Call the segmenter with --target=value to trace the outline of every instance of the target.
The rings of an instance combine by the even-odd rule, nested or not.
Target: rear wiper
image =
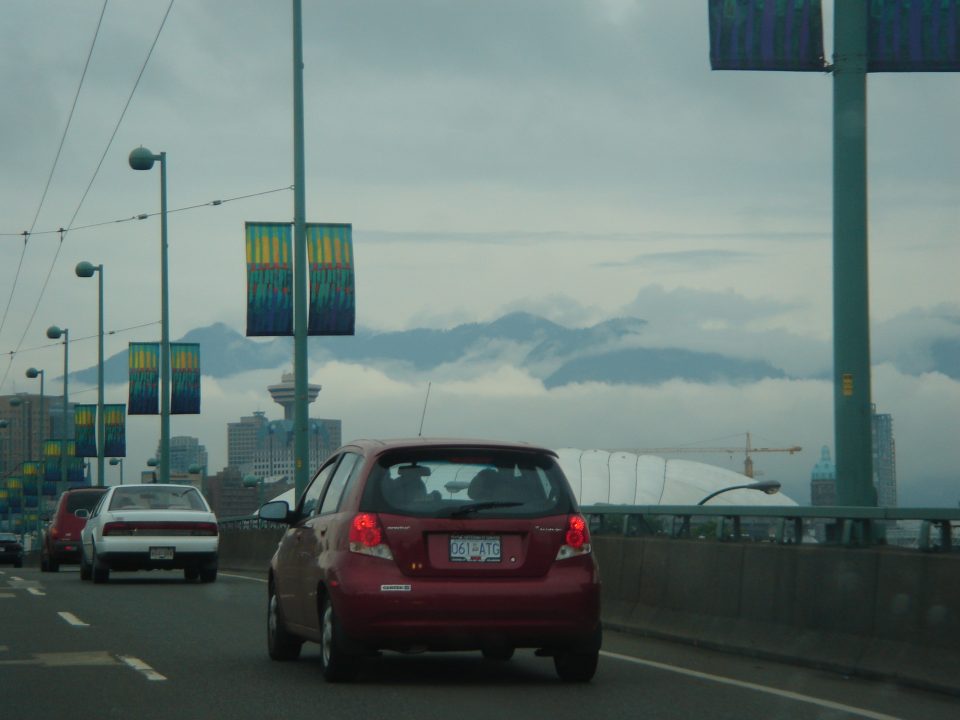
[[[465,516],[481,510],[494,508],[515,507],[525,504],[523,502],[509,501],[487,501],[485,502],[478,502],[464,505],[451,512],[449,516],[452,518]]]

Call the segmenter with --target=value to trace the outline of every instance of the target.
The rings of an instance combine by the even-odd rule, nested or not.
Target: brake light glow
[[[54,526],[49,529],[49,533],[51,537],[51,538],[56,539],[60,536],[60,532],[58,528]]]
[[[383,532],[377,515],[373,513],[359,513],[354,517],[350,527],[349,540],[349,548],[351,552],[369,555],[385,559],[394,559],[389,547],[384,541]]]
[[[564,543],[560,548],[557,555],[556,560],[561,560],[577,556],[588,554],[592,552],[589,533],[586,522],[582,515],[577,514],[569,517],[567,530],[564,536]]]

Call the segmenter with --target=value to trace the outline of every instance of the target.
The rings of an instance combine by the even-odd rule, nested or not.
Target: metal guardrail
[[[960,551],[960,509],[946,508],[882,508],[831,506],[754,506],[622,505],[596,504],[580,507],[589,520],[592,532],[599,535],[608,534],[630,536],[656,535],[677,538],[715,539],[721,541],[761,541],[783,544],[822,543],[851,547],[889,544],[890,526],[902,521],[919,521],[915,538],[902,546],[929,552]],[[806,531],[818,526],[824,531],[824,540],[815,539]],[[753,532],[742,532],[748,524]],[[697,535],[692,534],[699,527]]]
[[[960,550],[960,508],[882,508],[831,506],[774,506],[622,505],[597,504],[581,506],[581,511],[589,518],[591,531],[596,535],[645,536],[664,536],[674,538],[714,539],[720,541],[754,541],[790,544],[822,543],[851,547],[889,544],[889,524],[907,520],[919,521],[916,539],[903,546],[927,552],[947,552]],[[226,530],[254,530],[270,528],[286,528],[284,524],[260,519],[253,514],[219,518],[220,528]],[[807,531],[816,525],[824,526],[826,537],[825,543],[812,538]]]

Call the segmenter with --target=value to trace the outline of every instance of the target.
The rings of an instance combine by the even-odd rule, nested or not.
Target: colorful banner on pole
[[[126,406],[122,404],[108,404],[103,406],[104,444],[104,457],[126,457],[125,433]]]
[[[709,0],[710,56],[712,70],[816,71],[823,72],[825,67],[824,61],[821,0]]]
[[[200,347],[198,343],[171,343],[171,357],[172,385],[171,414],[200,414]]]
[[[55,439],[48,439],[43,442],[44,472],[44,480],[51,482],[55,482],[60,480],[60,470],[59,461],[61,449],[60,445],[62,441]]]
[[[40,489],[40,480],[42,476],[42,467],[43,463],[35,461],[23,462],[23,492],[24,496],[35,496],[39,495]]]
[[[353,335],[355,331],[355,292],[352,237],[352,224],[309,223],[305,226],[309,267],[309,310],[308,335]]]
[[[290,223],[269,223],[247,222],[245,226],[247,269],[247,336],[281,336],[293,334],[293,278],[291,228]]]
[[[160,349],[159,343],[129,343],[129,379],[128,412],[132,415],[153,415],[158,414],[159,402],[159,371]]]
[[[83,457],[97,457],[96,429],[96,420],[97,406],[93,404],[78,404],[74,406],[75,438],[77,456]]]
[[[85,463],[83,458],[75,457],[68,457],[67,476],[67,482],[73,485],[82,484],[86,483],[85,470]]]
[[[868,72],[947,71],[960,71],[960,0],[869,0],[868,34],[869,53]]]

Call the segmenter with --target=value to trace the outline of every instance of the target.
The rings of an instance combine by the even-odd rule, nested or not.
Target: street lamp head
[[[19,407],[23,403],[23,399],[16,396],[11,398],[9,402],[10,406],[15,407]]]
[[[188,468],[188,473],[193,474],[199,474],[202,470],[202,466],[196,463],[192,463]]]
[[[258,477],[252,474],[247,474],[243,479],[243,487],[255,487],[261,482],[261,478]]]
[[[9,425],[8,421],[5,419],[0,419],[0,429],[3,429],[8,427]]]
[[[146,464],[150,467],[155,467],[159,465],[159,462],[157,458],[152,457],[148,459]]]
[[[87,278],[92,277],[98,271],[99,267],[92,264],[86,261],[82,261],[75,266],[75,274],[79,277]]]
[[[130,167],[135,170],[150,170],[157,158],[152,152],[141,146],[131,151],[128,159]]]
[[[59,339],[66,331],[65,329],[61,329],[60,327],[54,325],[49,327],[46,331],[46,336],[50,339]]]
[[[111,466],[115,466],[122,463],[122,459],[114,457],[115,458],[110,458],[109,463]]]
[[[761,491],[769,495],[778,493],[781,487],[781,483],[774,480],[769,480],[767,481],[763,481],[751,484],[747,488]]]
[[[29,367],[25,373],[26,377],[30,379],[34,379],[41,375],[44,371],[33,367]]]

